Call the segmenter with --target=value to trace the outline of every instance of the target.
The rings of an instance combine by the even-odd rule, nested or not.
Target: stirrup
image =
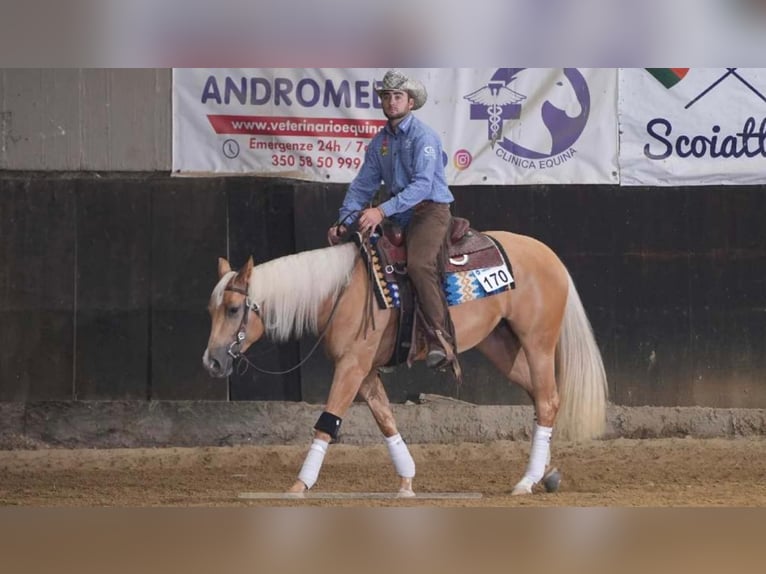
[[[427,367],[431,368],[436,369],[443,367],[448,363],[448,359],[447,355],[443,349],[436,347],[432,347],[428,352],[426,358],[426,363]]]

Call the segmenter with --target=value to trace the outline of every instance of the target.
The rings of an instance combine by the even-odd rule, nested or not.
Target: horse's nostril
[[[215,358],[210,355],[209,350],[206,349],[203,355],[203,364],[206,370],[212,375],[219,375],[222,371],[222,366],[220,362]]]

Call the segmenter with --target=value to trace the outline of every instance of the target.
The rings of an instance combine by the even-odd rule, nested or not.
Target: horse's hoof
[[[289,497],[294,498],[304,498],[307,491],[306,485],[302,481],[298,480],[284,493]]]
[[[400,486],[396,496],[399,498],[409,498],[416,497],[412,487],[413,479],[401,477],[400,482]]]
[[[288,498],[301,499],[305,498],[306,492],[304,491],[300,491],[296,492],[292,491],[287,491],[284,495]]]
[[[556,468],[551,468],[545,475],[542,480],[543,485],[546,491],[550,493],[554,493],[558,491],[561,481],[561,475],[560,471]]]
[[[525,478],[515,485],[511,493],[512,496],[518,496],[523,495],[532,494],[533,483]]]

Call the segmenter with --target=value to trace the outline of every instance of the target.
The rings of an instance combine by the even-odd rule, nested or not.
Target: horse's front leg
[[[329,445],[332,440],[337,438],[343,416],[351,405],[361,386],[363,379],[370,373],[372,360],[360,362],[358,356],[340,360],[336,365],[330,392],[325,408],[314,427],[315,431],[314,438],[297,479],[287,492],[291,494],[301,495],[313,487],[317,480]]]
[[[402,497],[411,497],[415,496],[412,486],[412,482],[415,475],[415,463],[405,442],[398,431],[387,394],[378,374],[375,370],[365,378],[360,389],[359,394],[366,402],[377,424],[384,436],[387,448],[395,469],[400,479],[398,495]]]

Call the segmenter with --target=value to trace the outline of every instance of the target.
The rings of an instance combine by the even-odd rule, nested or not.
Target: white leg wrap
[[[543,478],[546,466],[550,461],[550,443],[553,429],[550,427],[545,427],[535,424],[530,455],[527,467],[522,481],[534,484],[538,482]]]
[[[415,475],[415,463],[406,444],[399,433],[391,437],[386,437],[385,440],[388,450],[396,471],[399,476],[403,478],[413,478]]]
[[[329,445],[328,442],[318,439],[314,439],[297,478],[306,485],[307,489],[311,489],[317,481],[322,464]]]

